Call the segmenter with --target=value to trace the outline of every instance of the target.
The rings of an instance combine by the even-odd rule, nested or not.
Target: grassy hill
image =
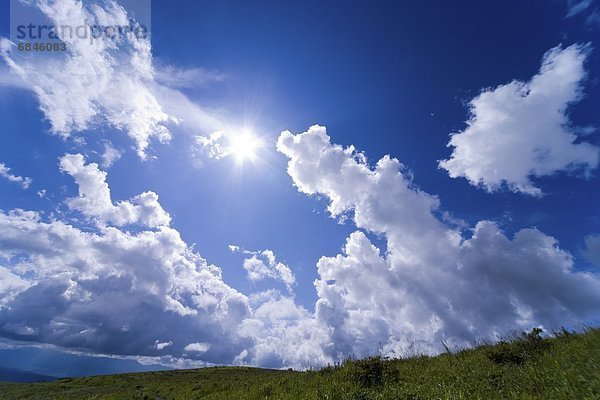
[[[435,357],[418,357],[396,360],[386,360],[376,357],[355,361],[348,361],[339,366],[325,368],[319,371],[296,372],[239,367],[223,367],[188,370],[126,374],[72,379],[62,379],[54,382],[28,384],[0,383],[0,399],[14,400],[21,399],[138,399],[165,400],[170,399],[375,399],[546,399],[600,399],[600,329],[588,329],[585,333],[575,334],[563,331],[543,340],[537,330],[517,336],[511,340],[491,346],[482,346],[452,354],[448,353]]]

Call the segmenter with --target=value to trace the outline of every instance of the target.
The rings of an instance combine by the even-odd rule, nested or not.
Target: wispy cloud
[[[170,65],[159,65],[155,69],[155,74],[154,74],[156,81],[165,86],[175,88],[192,88],[205,86],[212,83],[225,81],[226,77],[224,73],[217,71],[212,71],[196,67],[186,69],[177,67]]]
[[[568,0],[568,11],[566,16],[567,18],[580,17],[584,19],[586,25],[591,28],[596,28],[600,27],[600,10],[597,6],[597,2],[594,0]]]
[[[215,159],[219,159],[227,155],[228,135],[222,131],[217,131],[205,136],[194,136],[194,145],[192,148],[192,154],[200,159],[206,158]]]
[[[568,3],[568,10],[567,17],[572,17],[580,14],[590,8],[590,7],[594,2],[594,0],[569,0]]]
[[[101,161],[102,159],[101,165],[104,169],[108,169],[117,161],[122,157],[123,151],[114,147],[111,142],[106,141],[103,146],[105,146],[101,155]]]
[[[31,178],[27,177],[18,176],[11,173],[11,169],[3,163],[0,163],[0,177],[8,180],[8,181],[20,184],[23,189],[28,189],[32,182],[33,182]]]
[[[592,263],[600,267],[600,235],[590,235],[585,238],[585,245],[584,254],[587,259]]]

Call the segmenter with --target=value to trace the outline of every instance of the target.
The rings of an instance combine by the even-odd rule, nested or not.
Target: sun
[[[246,160],[254,160],[257,155],[257,150],[262,146],[262,142],[259,137],[258,137],[251,132],[246,131],[239,134],[230,136],[229,141],[228,154],[234,157],[239,164]]]

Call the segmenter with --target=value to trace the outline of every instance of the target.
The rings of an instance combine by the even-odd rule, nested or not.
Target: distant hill
[[[186,370],[136,373],[65,379],[44,383],[0,383],[0,400],[44,400],[48,399],[75,400],[184,400],[201,399],[226,400],[237,399],[254,400],[351,399],[428,400],[483,399],[487,400],[504,399],[553,400],[600,399],[600,329],[593,329],[577,334],[563,330],[550,338],[543,338],[536,328],[533,332],[516,335],[495,345],[485,345],[472,349],[458,351],[450,349],[447,353],[434,357],[419,355],[404,359],[384,359],[377,357],[349,361],[315,371],[272,370],[243,367],[220,367]]]
[[[25,371],[3,367],[0,366],[0,381],[9,382],[19,382],[23,383],[40,382],[46,382],[55,380],[58,378],[49,376],[41,375]]]

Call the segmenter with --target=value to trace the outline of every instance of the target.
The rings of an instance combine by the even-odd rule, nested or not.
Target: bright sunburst
[[[262,146],[262,140],[250,131],[245,131],[237,135],[232,135],[229,140],[228,154],[234,156],[237,162],[242,162],[248,159],[253,160],[256,158],[258,149]]]

